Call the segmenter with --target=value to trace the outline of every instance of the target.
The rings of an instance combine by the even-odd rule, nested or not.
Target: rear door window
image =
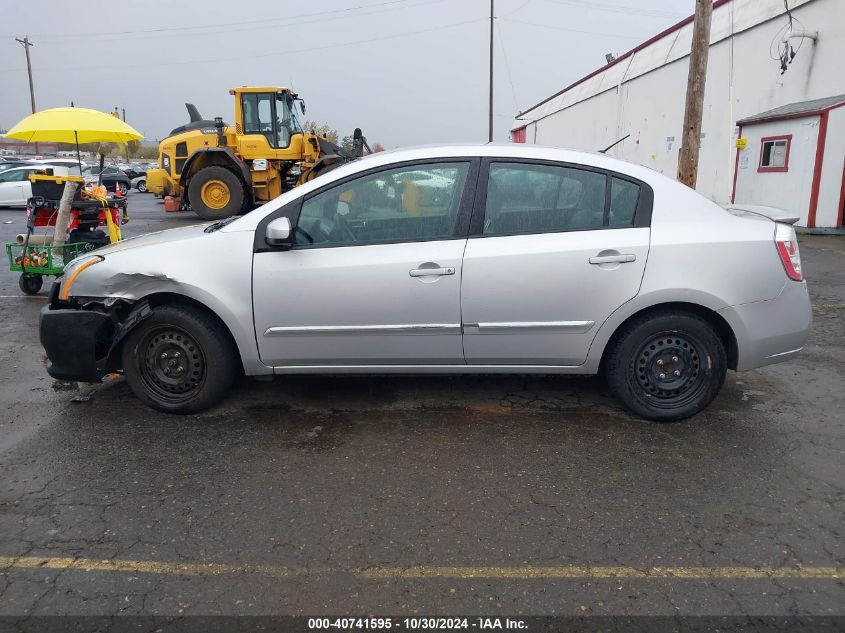
[[[633,226],[636,210],[639,202],[640,190],[639,185],[629,181],[614,177],[612,178],[609,222],[609,226],[616,227]]]
[[[604,224],[607,176],[603,173],[583,169],[536,164],[494,163],[490,165],[483,234],[490,235],[554,232],[582,229],[602,228]]]

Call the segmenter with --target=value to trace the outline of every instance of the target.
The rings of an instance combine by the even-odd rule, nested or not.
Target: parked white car
[[[14,167],[6,170],[0,171],[0,207],[25,207],[28,199],[32,196],[32,192],[31,183],[28,178],[31,174],[45,172],[45,166],[33,165]]]
[[[633,413],[662,422],[689,417],[705,408],[719,392],[728,369],[747,370],[793,358],[803,346],[812,317],[793,226],[747,210],[727,211],[690,189],[651,170],[599,155],[533,146],[507,145],[432,147],[380,153],[349,163],[286,193],[243,217],[156,233],[115,244],[70,262],[42,313],[41,339],[51,363],[48,370],[53,377],[95,382],[106,372],[122,370],[137,397],[162,411],[186,413],[202,410],[220,399],[239,372],[255,376],[313,373],[514,373],[605,374],[611,390]]]
[[[54,166],[65,167],[74,170],[78,173],[80,170],[80,164],[82,169],[88,166],[87,162],[83,160],[81,162],[75,158],[47,158],[37,161],[40,163],[49,166]]]

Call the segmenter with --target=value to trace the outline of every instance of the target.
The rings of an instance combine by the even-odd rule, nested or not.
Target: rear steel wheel
[[[641,315],[625,326],[610,343],[604,361],[604,370],[609,386],[618,399],[631,411],[644,418],[664,422],[680,420],[692,416],[704,409],[717,395],[724,381],[727,367],[727,356],[724,344],[712,325],[698,315],[679,311],[667,311]]]
[[[641,388],[653,396],[653,406],[663,409],[672,409],[684,406],[695,399],[706,384],[705,375],[701,368],[702,344],[689,334],[677,334],[673,332],[665,332],[651,338],[643,344],[637,354],[636,368],[637,380]]]

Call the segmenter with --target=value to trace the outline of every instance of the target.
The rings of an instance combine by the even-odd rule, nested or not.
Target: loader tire
[[[192,177],[188,189],[189,198],[192,210],[201,218],[207,220],[218,220],[232,216],[240,212],[244,204],[245,191],[240,179],[229,169],[219,166],[209,166],[203,168]]]

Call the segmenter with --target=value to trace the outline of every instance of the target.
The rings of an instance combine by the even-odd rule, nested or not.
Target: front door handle
[[[597,265],[599,264],[616,263],[626,263],[633,262],[637,259],[635,254],[616,254],[612,255],[603,255],[591,257],[589,259],[589,263]]]
[[[409,271],[410,277],[442,276],[447,275],[455,275],[455,267],[439,267],[437,268],[425,268],[413,269]]]

